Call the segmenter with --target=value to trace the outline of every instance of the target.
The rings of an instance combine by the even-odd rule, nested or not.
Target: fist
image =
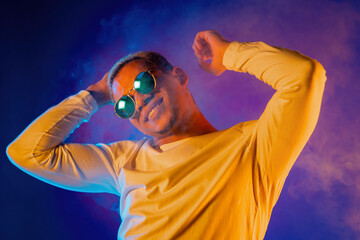
[[[215,30],[206,31],[198,32],[195,38],[194,43],[192,47],[197,58],[199,62],[200,67],[206,71],[216,76],[218,76],[227,69],[222,64],[223,57],[226,50],[228,46],[231,42],[228,41]]]

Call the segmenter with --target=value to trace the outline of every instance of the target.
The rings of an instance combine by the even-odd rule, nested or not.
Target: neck
[[[164,144],[173,142],[190,137],[202,135],[217,131],[205,118],[200,111],[197,111],[189,116],[189,117],[173,128],[169,133],[162,136],[156,137],[153,138],[153,145],[156,147],[160,146]]]

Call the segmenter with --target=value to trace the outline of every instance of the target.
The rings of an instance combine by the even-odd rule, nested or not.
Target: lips
[[[150,113],[152,110],[163,102],[163,98],[161,98],[151,102],[147,107],[143,109],[143,118],[144,122],[147,122],[149,120],[148,117]]]

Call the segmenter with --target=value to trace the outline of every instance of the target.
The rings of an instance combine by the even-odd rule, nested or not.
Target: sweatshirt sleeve
[[[104,192],[113,193],[119,195],[120,189],[117,176],[124,160],[123,158],[115,158],[111,148],[112,144],[91,144],[63,143],[66,138],[82,123],[89,120],[91,115],[97,111],[98,106],[95,100],[88,92],[83,90],[77,94],[69,97],[57,105],[49,109],[30,124],[7,148],[7,154],[12,163],[25,172],[45,182],[65,189],[84,192]],[[131,140],[116,143],[117,148],[116,155],[120,152],[124,153],[134,144]]]
[[[263,113],[256,123],[252,136],[252,140],[254,142],[255,158],[262,176],[266,175],[271,179],[276,181],[285,179],[294,163],[310,137],[317,123],[326,80],[325,70],[320,63],[298,52],[279,47],[270,46],[262,42],[232,42],[227,49],[223,58],[223,64],[228,69],[251,74],[256,76],[260,80],[268,84],[274,88],[276,92],[268,103]]]

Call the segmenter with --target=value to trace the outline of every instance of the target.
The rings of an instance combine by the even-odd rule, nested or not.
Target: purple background
[[[1,99],[2,103],[0,180],[1,188],[0,239],[115,239],[120,222],[117,197],[107,194],[89,194],[66,191],[41,182],[22,172],[9,162],[4,149],[27,125],[48,108],[100,79],[116,60],[128,53],[140,50],[158,51],[168,58],[171,63],[184,69],[189,75],[189,87],[202,112],[217,129],[225,129],[239,122],[258,119],[275,90],[250,75],[228,71],[219,77],[211,76],[200,69],[191,47],[196,32],[216,28],[227,40],[250,41],[263,41],[269,44],[293,49],[318,60],[327,70],[327,81],[318,125],[290,173],[278,202],[274,209],[265,239],[360,239],[360,81],[358,77],[360,69],[360,1],[308,0],[288,1],[284,0],[268,1],[248,1],[161,1],[149,3],[136,1],[59,1],[55,4],[50,1],[15,1],[3,2],[1,9]],[[93,115],[90,122],[84,124],[66,141],[87,143],[108,142],[129,139],[139,139],[143,136],[127,121],[121,120],[113,115],[111,106],[106,106]]]

